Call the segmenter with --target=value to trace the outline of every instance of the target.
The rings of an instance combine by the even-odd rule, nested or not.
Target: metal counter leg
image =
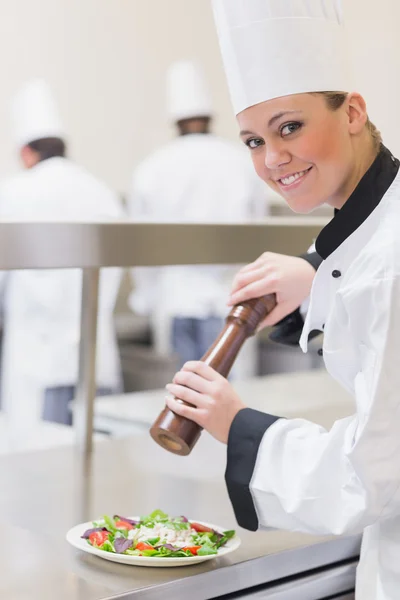
[[[96,390],[96,348],[99,281],[99,269],[95,268],[83,268],[82,281],[81,328],[79,360],[79,374],[76,398],[76,407],[74,413],[74,423],[79,449],[84,456],[91,454],[92,447],[94,402]]]

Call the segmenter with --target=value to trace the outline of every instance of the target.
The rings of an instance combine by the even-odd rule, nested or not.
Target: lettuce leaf
[[[154,556],[158,556],[160,552],[154,549],[152,550],[144,550],[140,553],[144,556],[149,557]]]
[[[234,537],[236,532],[233,530],[228,530],[223,533],[223,535],[218,541],[216,545],[217,548],[220,548],[224,546],[228,541]]]
[[[116,528],[114,519],[106,515],[103,517],[105,525],[108,531],[112,532],[114,534],[119,530]]]
[[[168,515],[161,510],[159,509],[157,509],[151,513],[148,517],[148,519],[153,520],[164,520],[169,518]]]
[[[199,556],[214,555],[218,554],[218,550],[214,547],[210,545],[204,545],[197,551],[197,555]]]
[[[144,539],[145,543],[151,544],[149,545],[155,546],[160,540],[159,536],[154,538],[152,538],[145,540]]]
[[[108,538],[100,547],[100,549],[105,551],[114,553],[116,552],[113,542],[109,539]]]

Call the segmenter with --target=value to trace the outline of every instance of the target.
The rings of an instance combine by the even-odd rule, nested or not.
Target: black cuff
[[[323,261],[323,258],[315,251],[316,252],[307,253],[300,255],[300,259],[301,258],[305,260],[317,271],[319,267]]]
[[[280,418],[249,408],[244,408],[237,414],[230,428],[227,452],[227,463],[225,478],[229,496],[234,510],[237,522],[241,527],[253,531],[258,530],[258,520],[249,485],[252,478],[260,444],[265,433],[272,424]]]
[[[269,335],[269,339],[274,342],[291,346],[298,346],[303,328],[304,324],[304,321],[299,308],[276,324]]]

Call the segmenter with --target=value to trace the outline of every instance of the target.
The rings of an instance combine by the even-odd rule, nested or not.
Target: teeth
[[[295,174],[285,178],[282,178],[280,181],[285,185],[289,185],[304,175],[307,171],[305,170],[306,171],[299,172]]]

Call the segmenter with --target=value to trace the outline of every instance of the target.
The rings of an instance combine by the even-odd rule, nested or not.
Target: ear
[[[354,92],[349,94],[346,99],[346,110],[348,121],[349,133],[353,135],[357,135],[363,131],[367,122],[368,118],[366,103],[363,97],[358,93]]]

